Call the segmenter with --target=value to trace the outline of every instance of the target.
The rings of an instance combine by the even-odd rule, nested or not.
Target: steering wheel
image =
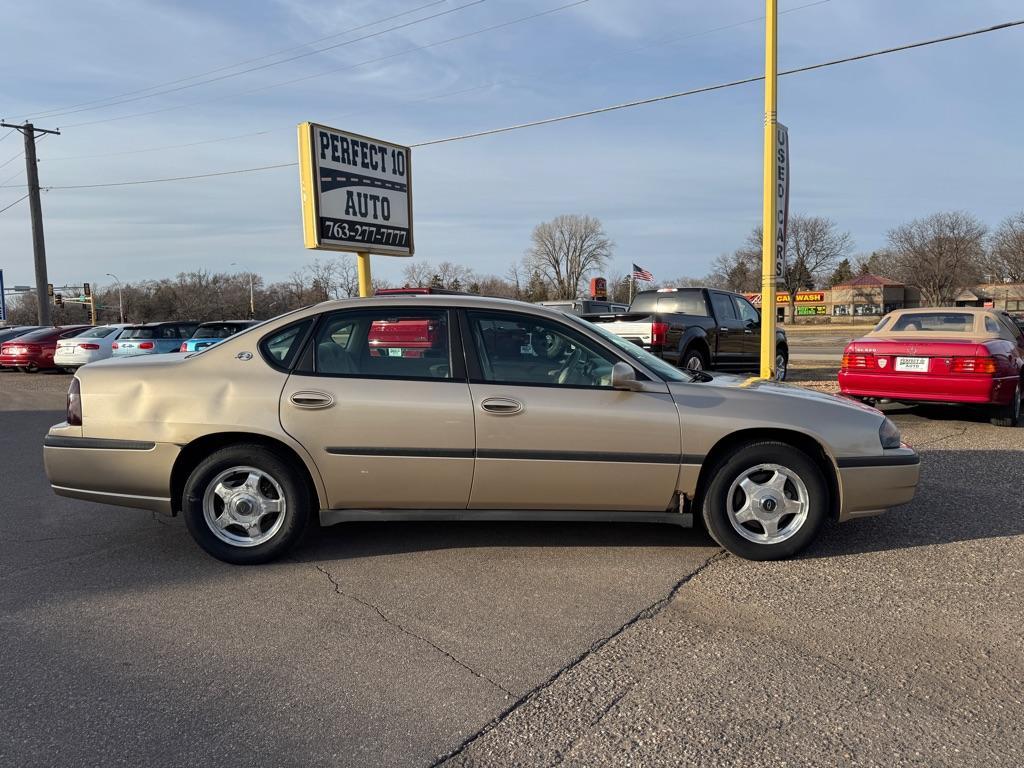
[[[540,343],[533,343],[534,352],[540,357],[547,360],[554,360],[563,353],[566,342],[565,338],[550,331],[540,328],[536,328],[531,335]]]
[[[578,367],[583,354],[583,347],[577,346],[558,375],[556,381],[560,384],[567,384],[578,383],[575,381],[569,381],[573,378],[578,378]]]

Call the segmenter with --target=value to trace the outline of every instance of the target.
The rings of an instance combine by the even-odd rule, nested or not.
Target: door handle
[[[721,332],[728,333],[730,329],[727,327],[720,327],[719,330]]]
[[[328,393],[316,391],[299,391],[291,394],[289,399],[294,407],[306,409],[323,409],[333,406],[334,402],[334,397]]]
[[[520,413],[524,410],[524,406],[522,402],[511,398],[497,397],[484,399],[481,403],[481,408],[486,411],[498,415],[514,415]]]

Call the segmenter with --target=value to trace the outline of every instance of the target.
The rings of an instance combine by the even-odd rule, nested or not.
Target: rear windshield
[[[75,335],[75,338],[105,338],[119,330],[119,328],[111,326],[100,326],[88,329],[80,333]]]
[[[194,333],[192,338],[201,339],[225,339],[249,326],[246,324],[216,324],[200,326]]]
[[[22,336],[17,337],[17,341],[23,341],[27,342],[45,339],[58,332],[58,329],[54,328],[46,328],[30,332]]]
[[[158,338],[157,329],[155,328],[129,328],[124,330],[120,337],[122,339],[151,339]]]
[[[970,313],[954,312],[938,312],[933,312],[906,314],[897,318],[890,329],[893,332],[914,332],[918,331],[944,333],[972,333],[974,329],[974,315]]]
[[[637,296],[630,307],[630,312],[668,313],[685,314],[700,316],[708,316],[707,306],[702,291],[698,290],[683,290],[663,293],[643,293]]]

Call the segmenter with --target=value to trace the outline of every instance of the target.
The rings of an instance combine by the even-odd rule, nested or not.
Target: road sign
[[[790,147],[788,137],[788,128],[779,122],[776,128],[776,169],[775,188],[776,200],[775,211],[777,223],[776,230],[776,260],[775,269],[777,278],[783,278],[787,270],[785,249],[789,207],[790,171]]]
[[[411,152],[409,148],[312,123],[298,125],[300,179],[305,247],[310,248],[410,257],[414,252],[412,219]]]

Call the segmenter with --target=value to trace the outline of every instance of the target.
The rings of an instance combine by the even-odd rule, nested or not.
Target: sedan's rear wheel
[[[1021,383],[1018,383],[1009,404],[997,406],[994,409],[990,421],[994,426],[1013,427],[1020,426],[1022,419],[1022,404]]]
[[[299,470],[290,459],[262,446],[240,445],[221,449],[202,461],[192,472],[185,486],[183,497],[183,512],[188,529],[198,544],[216,558],[233,564],[253,564],[266,562],[281,556],[299,539],[308,521],[311,503],[307,486]]]
[[[813,460],[797,448],[781,442],[767,441],[748,445],[723,458],[714,469],[704,497],[703,517],[708,530],[714,539],[732,554],[752,560],[775,560],[792,556],[808,545],[815,537],[828,513],[828,488],[822,473]]]

